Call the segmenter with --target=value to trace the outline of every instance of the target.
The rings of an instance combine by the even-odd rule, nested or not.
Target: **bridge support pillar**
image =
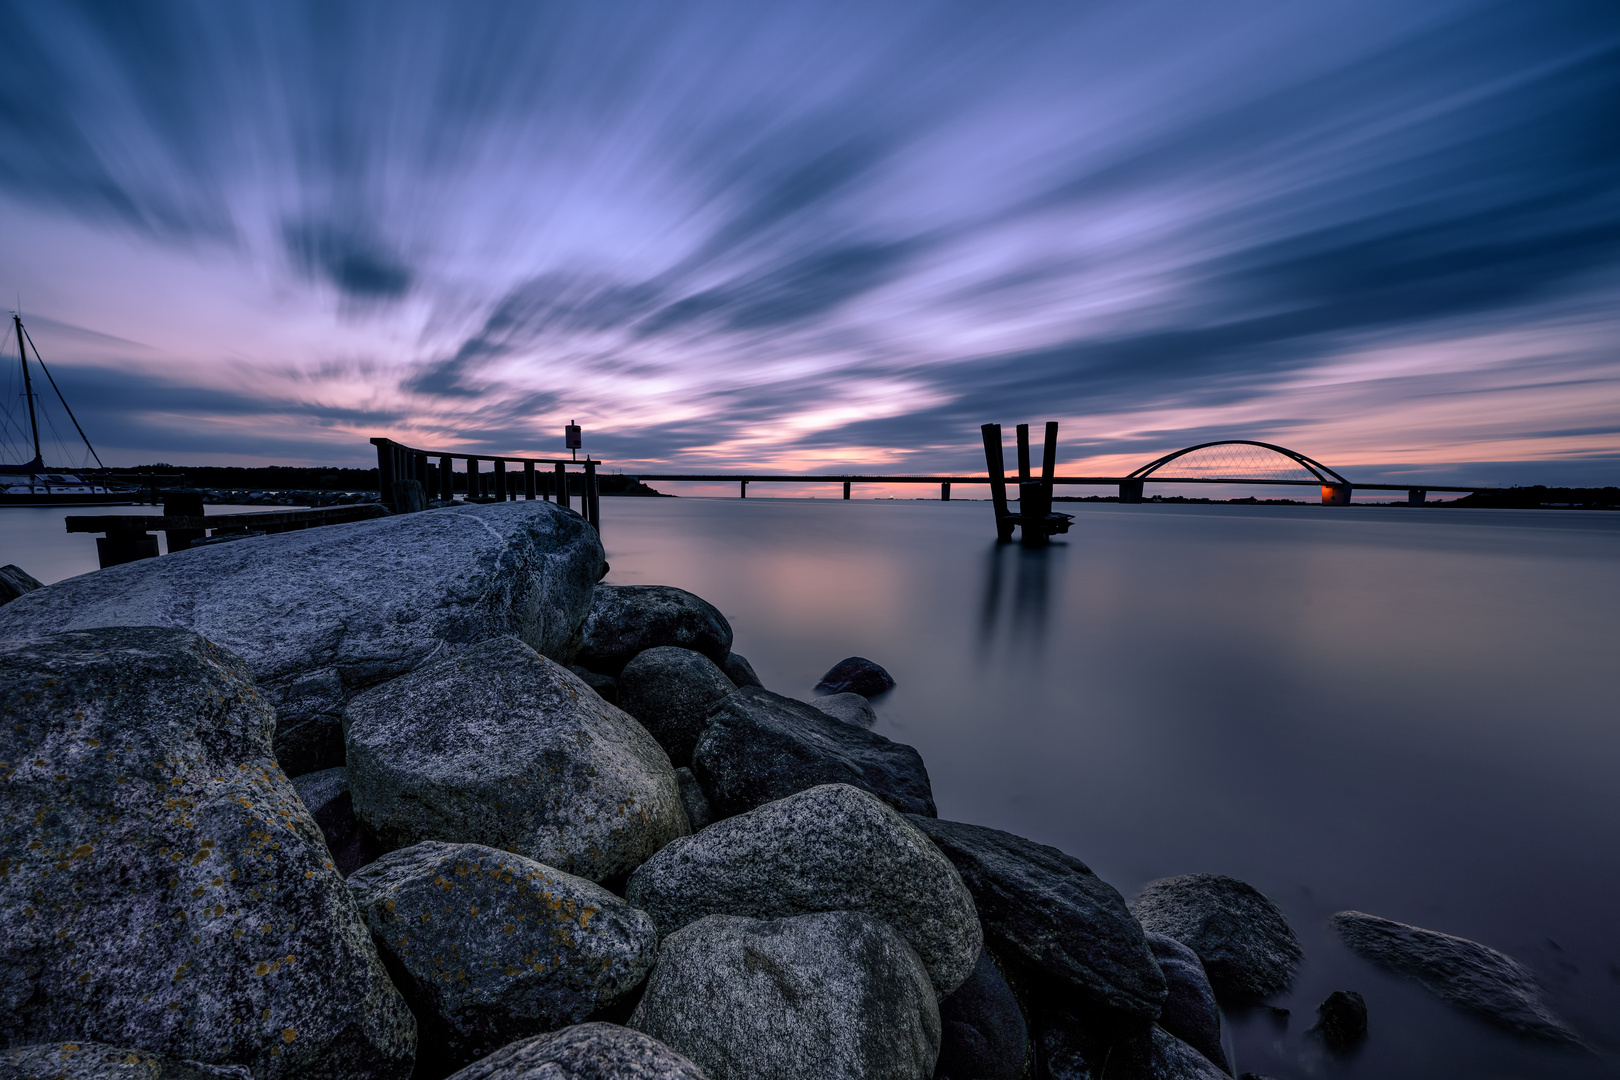
[[[1351,503],[1352,486],[1348,484],[1323,484],[1321,488],[1321,501],[1323,505],[1343,506]]]
[[[747,491],[748,481],[743,479],[740,483],[740,498],[747,499]]]
[[[951,483],[947,481],[942,483],[941,488],[941,501],[950,501],[951,495]]]
[[[1119,485],[1119,502],[1124,503],[1141,503],[1143,499],[1144,480],[1124,480]]]
[[[843,482],[843,499],[848,501],[851,497],[851,482],[847,480]]]
[[[1410,489],[1408,495],[1408,505],[1424,505],[1426,501],[1427,491],[1424,489]]]

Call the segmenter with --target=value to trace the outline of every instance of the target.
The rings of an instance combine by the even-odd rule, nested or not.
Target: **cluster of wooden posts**
[[[410,448],[385,438],[371,438],[378,454],[380,497],[386,507],[397,514],[427,509],[432,500],[452,501],[458,491],[457,477],[464,477],[461,487],[468,502],[490,502],[543,499],[572,510],[573,496],[578,495],[581,515],[600,531],[600,488],[596,461],[588,459],[582,462],[561,459],[443,453]],[[466,463],[464,474],[453,471],[457,459]],[[482,462],[492,463],[491,471],[482,471]],[[569,465],[580,466],[581,472],[569,472]]]
[[[1009,512],[1002,430],[1000,424],[983,424],[981,428],[996,520],[998,542],[1010,541],[1015,526],[1019,528],[1021,546],[1035,548],[1048,546],[1051,535],[1068,532],[1073,515],[1052,512],[1052,501],[1058,430],[1058,422],[1046,422],[1040,479],[1031,478],[1029,426],[1023,423],[1016,426],[1019,492],[1019,511]]]

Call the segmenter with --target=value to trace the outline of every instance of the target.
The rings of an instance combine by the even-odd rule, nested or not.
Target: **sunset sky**
[[[1223,436],[1281,442],[1366,482],[1417,475],[1475,483],[1620,484],[1620,6],[1609,0],[1474,0],[752,3],[708,1],[278,3],[7,3],[0,83],[0,282],[108,463],[368,465],[373,434],[464,452],[559,453],[562,424],[577,419],[595,456],[633,470],[980,471],[979,423],[1061,420],[1064,472],[1123,472],[1167,450]],[[21,401],[8,334],[7,406]]]

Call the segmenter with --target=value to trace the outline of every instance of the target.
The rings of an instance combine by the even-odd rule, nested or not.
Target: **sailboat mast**
[[[25,386],[25,392],[35,452],[34,462],[43,468],[43,461],[40,446],[34,400],[31,387],[31,378],[24,348],[23,330],[19,315],[13,315]]]

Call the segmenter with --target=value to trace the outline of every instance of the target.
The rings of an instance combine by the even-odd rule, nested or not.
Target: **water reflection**
[[[1040,668],[1048,635],[1051,599],[1055,589],[1061,594],[1068,547],[1059,543],[1042,549],[1027,549],[1018,545],[995,543],[988,546],[983,573],[978,629],[978,654],[981,662],[1010,660],[1027,663],[1032,671]]]

